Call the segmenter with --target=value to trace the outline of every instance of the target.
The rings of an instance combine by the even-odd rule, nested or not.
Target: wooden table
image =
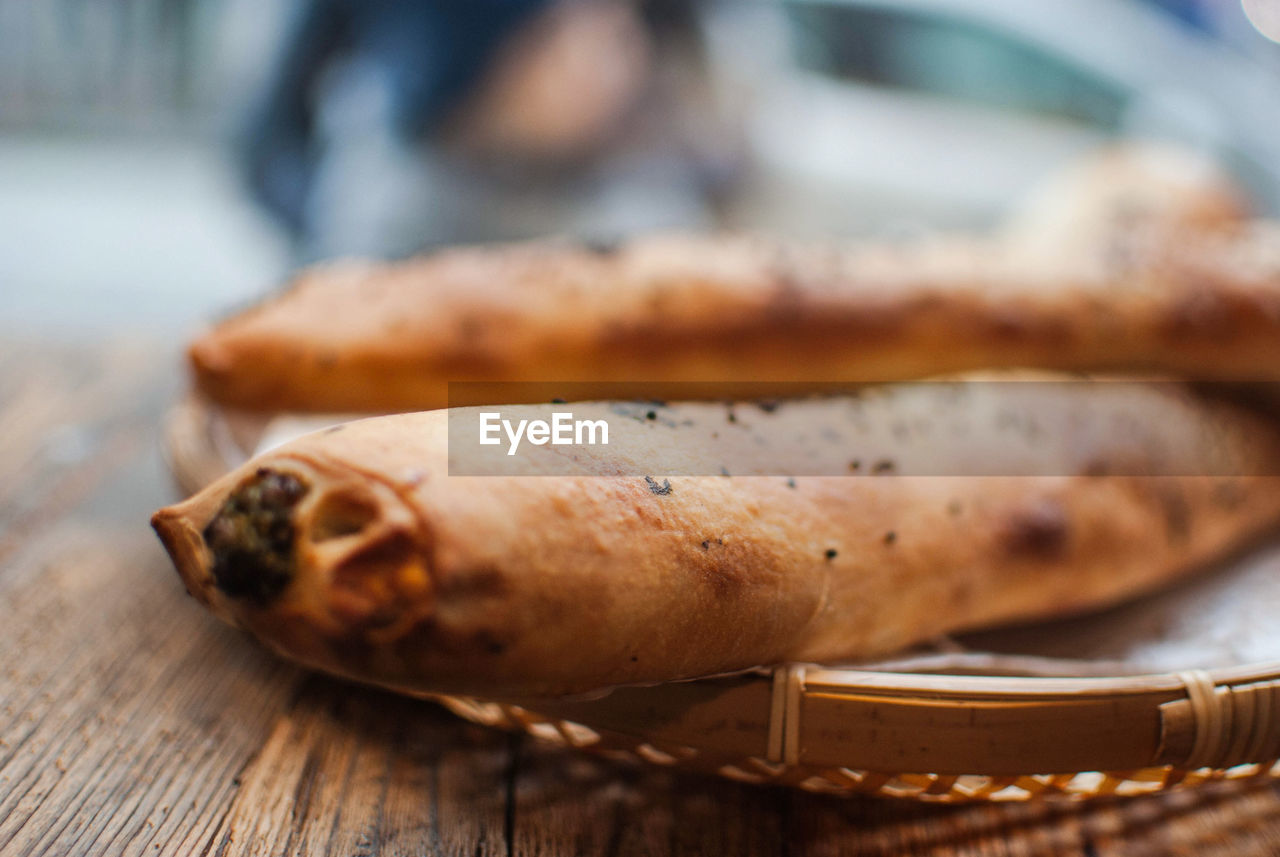
[[[442,855],[723,854],[727,855],[1052,854],[1280,854],[1280,789],[1270,785],[1220,786],[1150,798],[1092,804],[937,807],[872,799],[838,799],[734,784],[664,769],[613,763],[468,725],[433,706],[303,672],[264,652],[245,636],[205,615],[186,595],[146,523],[150,511],[173,498],[158,446],[159,420],[181,385],[175,348],[123,343],[68,347],[24,344],[0,337],[0,855]]]

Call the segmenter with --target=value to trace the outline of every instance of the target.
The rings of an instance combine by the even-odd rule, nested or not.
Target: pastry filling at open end
[[[203,532],[203,537],[213,556],[212,573],[216,587],[227,596],[245,601],[259,607],[267,606],[287,588],[295,573],[294,546],[296,533],[292,518],[293,509],[310,488],[297,476],[261,467],[255,474],[235,489]]]

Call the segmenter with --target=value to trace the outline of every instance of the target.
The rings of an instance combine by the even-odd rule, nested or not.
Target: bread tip
[[[150,523],[183,582],[188,592],[206,607],[212,607],[211,580],[207,563],[204,559],[205,546],[203,538],[179,507],[171,506],[157,510],[151,517]]]

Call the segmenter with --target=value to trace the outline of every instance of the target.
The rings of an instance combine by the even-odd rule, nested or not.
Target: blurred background
[[[568,234],[604,241],[645,228],[745,228],[797,235],[898,236],[933,228],[987,229],[1044,174],[1110,140],[1170,141],[1214,158],[1251,192],[1258,211],[1280,210],[1280,0],[465,0],[0,0],[0,334],[78,337],[132,331],[180,339],[213,314],[256,297],[308,261],[343,255],[398,257],[445,244]]]

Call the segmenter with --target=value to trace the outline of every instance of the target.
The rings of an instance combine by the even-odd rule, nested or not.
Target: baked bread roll
[[[1256,379],[1280,368],[1280,225],[1255,221],[1171,241],[1146,231],[1087,256],[1050,262],[995,241],[938,239],[900,246],[826,247],[748,238],[650,237],[605,250],[549,242],[453,251],[399,264],[334,264],[304,272],[288,292],[217,326],[190,347],[197,389],[220,405],[247,409],[370,413],[437,408],[448,404],[448,381],[592,382],[576,391],[584,398],[618,398],[609,382],[644,381],[658,398],[688,397],[678,382],[880,382],[976,369],[1028,366],[1068,370],[1151,369],[1191,378]],[[531,401],[530,391],[518,384],[489,390],[493,402]]]
[[[616,685],[677,680],[789,661],[846,662],[878,656],[948,632],[1103,607],[1203,566],[1280,521],[1280,431],[1271,423],[1225,403],[1195,399],[1175,385],[1138,386],[1118,398],[1081,384],[1044,385],[1029,399],[1013,384],[992,384],[968,396],[934,385],[909,385],[874,406],[858,396],[760,406],[698,403],[628,407],[616,403],[574,404],[575,417],[640,421],[648,432],[630,446],[526,447],[531,472],[577,476],[450,475],[467,469],[468,447],[449,443],[448,422],[469,412],[438,411],[371,418],[312,434],[259,456],[181,504],[156,512],[153,524],[190,591],[200,602],[290,657],[322,670],[412,693],[460,693],[514,699],[587,692]],[[864,452],[863,422],[929,414],[904,433],[888,432],[898,445],[854,476],[787,476],[784,468],[802,460],[841,474]],[[757,450],[756,467],[730,476],[645,474],[645,461],[678,461],[684,472],[719,473],[727,437],[739,435]],[[986,457],[1018,462],[1021,449],[1037,451],[1032,475],[972,475]]]
[[[1247,196],[1215,161],[1194,151],[1161,145],[1130,143],[1106,147],[1045,178],[1015,209],[1001,230],[1002,238],[1019,253],[1051,265],[1097,253],[1121,252],[1135,234],[1146,234],[1146,240],[1177,241],[1187,235],[1205,234],[1238,224],[1251,216]]]

